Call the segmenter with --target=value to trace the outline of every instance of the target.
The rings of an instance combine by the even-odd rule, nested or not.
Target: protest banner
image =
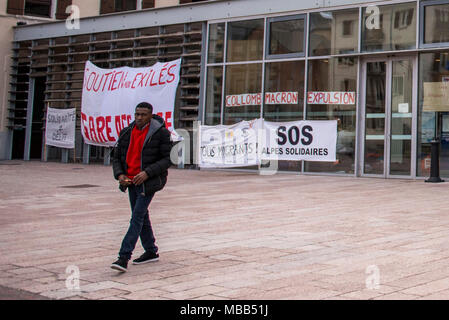
[[[310,121],[272,122],[264,121],[264,137],[260,139],[262,146],[260,150],[260,156],[261,160],[282,160],[299,161],[303,160],[310,161],[336,161],[337,125],[337,120],[314,120]]]
[[[206,168],[227,167],[240,167],[258,165],[259,162],[257,146],[258,132],[261,128],[262,123],[261,119],[247,121],[242,121],[234,125],[200,126],[200,132],[199,137],[200,141],[198,158],[200,167]]]
[[[200,126],[199,163],[200,167],[211,168],[240,167],[258,165],[261,160],[314,161],[336,161],[337,125],[337,120],[325,120],[278,122],[269,122],[262,119],[247,121],[242,121],[234,125]]]
[[[167,129],[172,133],[172,140],[178,140],[178,135],[173,127],[174,117],[174,108],[176,92],[180,77],[180,71],[181,59],[164,63],[159,62],[150,67],[136,68],[124,67],[113,69],[102,69],[87,61],[85,67],[82,96],[81,117],[81,130],[84,140],[88,144],[100,146],[112,146],[117,142],[120,131],[134,120],[135,106],[141,102],[147,102],[153,105],[153,114],[157,114],[164,118]]]
[[[73,149],[75,146],[75,135],[76,113],[76,109],[56,109],[48,107],[47,110],[46,122],[45,137],[45,141],[46,145],[54,146],[61,148]]]

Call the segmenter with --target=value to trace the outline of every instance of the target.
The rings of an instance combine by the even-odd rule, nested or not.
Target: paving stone
[[[446,247],[448,241],[447,184],[425,184],[422,180],[380,179],[303,175],[284,175],[264,176],[248,173],[170,169],[168,185],[156,195],[150,206],[150,214],[161,256],[159,263],[137,266],[129,264],[128,273],[121,274],[109,268],[116,256],[129,223],[130,213],[127,195],[118,191],[109,166],[34,162],[22,162],[21,166],[0,166],[0,174],[11,183],[0,191],[0,285],[56,299],[248,299],[447,299],[449,295],[449,252]],[[371,291],[366,289],[367,267],[372,265],[379,269],[380,290]],[[79,267],[80,291],[66,289],[65,283],[70,275],[65,269],[71,265]],[[88,189],[66,189],[62,185],[93,184],[101,187]],[[144,251],[139,242],[134,252],[137,257]],[[22,183],[25,178],[39,183]]]

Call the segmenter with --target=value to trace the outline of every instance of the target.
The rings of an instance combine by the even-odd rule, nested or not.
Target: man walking
[[[153,108],[151,104],[143,102],[136,106],[135,113],[135,121],[121,131],[117,145],[113,153],[113,175],[119,182],[119,189],[124,192],[128,189],[129,198],[132,212],[129,228],[122,242],[118,259],[110,267],[123,272],[127,272],[127,266],[139,237],[145,252],[138,258],[133,260],[133,264],[141,264],[159,260],[159,256],[148,212],[148,207],[156,191],[162,190],[167,181],[168,169],[171,165],[170,156],[171,146],[170,133],[165,127],[164,121],[161,117],[152,114]]]

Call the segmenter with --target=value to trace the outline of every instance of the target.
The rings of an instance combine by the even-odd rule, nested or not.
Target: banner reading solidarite
[[[164,118],[167,128],[172,134],[172,140],[177,140],[178,136],[173,127],[175,96],[180,77],[180,71],[181,59],[165,63],[157,63],[151,67],[136,68],[124,67],[113,69],[102,69],[87,61],[85,67],[82,97],[81,116],[81,130],[84,140],[88,144],[100,146],[113,146],[117,142],[120,131],[134,120],[135,106],[141,102],[147,102],[153,105],[153,114],[157,114]]]
[[[47,110],[46,124],[45,135],[45,143],[48,145],[57,147],[62,148],[73,149],[75,146],[75,136],[76,114],[76,108],[68,109],[57,109],[48,107]]]

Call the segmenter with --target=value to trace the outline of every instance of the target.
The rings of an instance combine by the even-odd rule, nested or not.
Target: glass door
[[[416,130],[414,126],[415,104],[416,88],[415,84],[416,74],[416,59],[412,57],[396,57],[373,60],[366,60],[363,64],[363,91],[362,106],[363,132],[362,136],[361,175],[368,176],[395,177],[415,177],[416,166],[415,162],[416,146],[413,139]]]

